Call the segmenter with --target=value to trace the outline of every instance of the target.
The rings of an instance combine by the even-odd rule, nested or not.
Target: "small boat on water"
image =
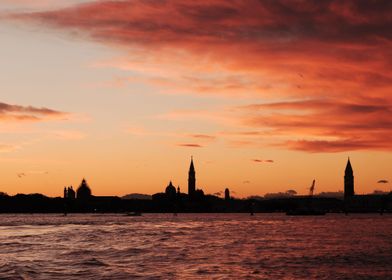
[[[142,213],[140,212],[128,212],[130,213],[126,213],[125,216],[142,216]]]

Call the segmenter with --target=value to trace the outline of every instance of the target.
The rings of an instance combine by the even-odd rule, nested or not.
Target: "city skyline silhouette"
[[[181,191],[180,186],[175,187],[172,180],[161,191],[151,195],[141,194],[129,194],[122,197],[113,195],[103,196],[94,194],[93,190],[84,177],[79,186],[74,189],[72,185],[64,188],[62,197],[50,198],[38,193],[30,194],[18,194],[12,197],[5,193],[0,193],[0,212],[5,213],[54,213],[63,212],[65,217],[70,213],[125,213],[129,216],[141,216],[143,212],[163,213],[172,212],[173,214],[193,212],[198,213],[239,213],[248,212],[252,216],[256,213],[285,212],[288,216],[320,216],[330,213],[375,213],[381,214],[392,212],[392,191],[386,192],[376,191],[370,194],[358,194],[355,189],[354,172],[350,158],[347,159],[343,180],[344,192],[338,192],[316,193],[316,179],[314,179],[306,195],[299,194],[294,190],[289,190],[284,193],[271,193],[264,196],[255,195],[242,199],[235,196],[228,186],[219,193],[211,194],[197,184],[197,173],[192,155],[190,161],[188,175],[188,185],[185,191]]]
[[[344,174],[344,181],[339,189],[317,192],[314,194],[333,197],[339,197],[343,195],[346,197],[354,196],[354,182],[353,169],[351,164],[350,157],[348,157]],[[190,156],[190,164],[188,174],[187,185],[182,187],[184,191],[186,189],[187,193],[190,197],[195,196],[198,191],[203,195],[204,193],[202,189],[198,189],[196,183],[196,174],[193,160],[193,156]],[[91,191],[84,176],[79,187],[74,189],[72,184],[64,187],[63,193],[63,197],[66,197],[70,196],[74,198],[78,196],[91,196]],[[251,194],[247,197],[254,197],[258,196],[261,197],[265,194],[265,197],[281,197],[293,195],[306,195],[309,191],[307,187],[302,193],[298,192],[293,188],[285,191],[280,188],[274,192],[262,194],[258,193]],[[389,184],[389,180],[380,180],[376,183],[385,185],[384,190],[380,190],[380,188],[376,188],[371,192],[365,193],[361,192],[357,192],[357,194],[386,194],[392,191],[391,189],[388,189]],[[131,192],[135,189],[130,188],[128,192],[119,196],[125,196],[133,194],[137,196],[150,196],[154,193],[143,193],[143,191],[137,191]],[[207,193],[223,197],[225,196],[225,191],[226,187],[222,185],[222,190],[214,193],[209,192]],[[168,186],[174,188],[174,192],[178,192],[180,187],[178,183],[176,188],[172,185],[173,179],[170,179],[170,182]],[[316,180],[314,178],[312,188],[312,195],[313,193]],[[83,186],[81,193],[87,193],[85,194],[76,194]],[[27,176],[24,174],[18,174],[18,177]],[[106,193],[106,195],[115,195],[117,194]],[[234,194],[236,194],[236,188],[234,188]],[[247,198],[245,197],[239,197],[235,195],[238,198]],[[8,194],[3,191],[2,193]],[[22,193],[17,191],[16,193]],[[36,193],[34,190],[32,193]]]

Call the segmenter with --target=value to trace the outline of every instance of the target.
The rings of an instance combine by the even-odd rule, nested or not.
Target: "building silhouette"
[[[345,200],[346,200],[354,196],[354,179],[353,170],[351,164],[350,159],[348,159],[347,164],[345,169],[344,182],[344,196]]]
[[[64,198],[67,199],[75,199],[76,196],[75,191],[74,191],[72,186],[68,187],[64,187]]]
[[[197,205],[205,199],[205,194],[201,188],[197,189],[196,186],[196,174],[194,165],[193,161],[193,157],[191,157],[191,161],[188,174],[188,194],[181,193],[179,185],[176,189],[171,180],[163,192],[157,193],[152,195],[152,200],[161,203],[166,203],[168,202],[176,205],[183,203],[186,199],[190,203],[195,206]]]
[[[173,185],[171,180],[169,184],[166,188],[165,191],[165,193],[168,199],[173,200],[176,198],[177,194],[176,188]]]
[[[192,198],[195,196],[196,188],[196,179],[195,170],[193,162],[193,157],[191,157],[191,161],[189,170],[188,175],[188,195],[191,199]]]
[[[230,200],[230,192],[228,188],[226,188],[225,191],[225,200],[228,201]]]
[[[79,199],[87,199],[91,197],[91,190],[87,183],[84,177],[78,189],[77,190],[77,194],[76,198]]]

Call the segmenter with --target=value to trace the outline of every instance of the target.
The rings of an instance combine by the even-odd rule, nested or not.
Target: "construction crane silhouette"
[[[312,197],[314,193],[315,185],[315,179],[314,179],[311,186],[309,190],[309,196]]]

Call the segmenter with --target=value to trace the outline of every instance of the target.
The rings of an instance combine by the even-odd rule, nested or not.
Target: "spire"
[[[188,194],[190,198],[194,196],[196,189],[196,177],[195,170],[193,162],[193,156],[191,156],[191,161],[188,176]]]
[[[355,195],[354,188],[354,179],[353,170],[351,165],[350,158],[348,158],[348,159],[345,171],[344,180],[344,196],[346,200],[354,196]]]
[[[347,165],[346,166],[345,173],[353,173],[353,170],[351,165],[350,158],[348,158]]]
[[[193,161],[193,156],[191,156],[191,161],[190,165],[189,172],[195,172]]]

